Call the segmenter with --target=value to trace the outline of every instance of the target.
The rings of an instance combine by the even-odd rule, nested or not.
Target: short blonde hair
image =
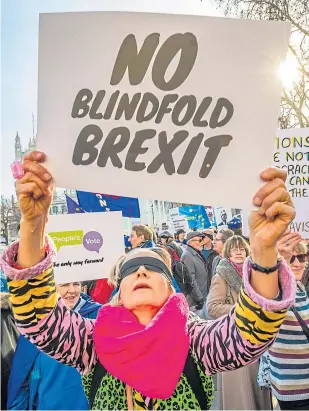
[[[231,249],[235,247],[244,247],[246,251],[246,256],[249,256],[250,254],[250,247],[249,245],[243,237],[236,235],[235,235],[227,239],[227,240],[224,246],[223,253],[223,254],[226,259],[230,258],[231,254]]]
[[[308,249],[305,243],[303,242],[299,242],[301,243],[296,244],[294,247],[293,251],[299,254],[306,254],[308,253]]]
[[[149,227],[147,228],[151,231],[152,235],[152,239],[155,244],[158,242],[158,238],[155,230],[153,227]]]
[[[129,253],[121,256],[113,267],[111,271],[109,276],[108,283],[116,288],[118,281],[121,268],[128,258],[128,257],[133,258],[133,255],[138,253],[150,251],[155,252],[158,256],[167,266],[172,274],[171,263],[171,258],[169,254],[165,249],[158,247],[152,247],[154,248],[142,249],[134,249]],[[110,301],[110,305],[116,306],[119,305],[119,299],[120,295],[119,290],[117,292]],[[171,284],[171,291],[175,292],[174,288]]]

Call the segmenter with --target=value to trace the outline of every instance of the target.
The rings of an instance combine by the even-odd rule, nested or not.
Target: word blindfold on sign
[[[116,127],[109,132],[100,150],[97,148],[104,136],[102,129],[97,125],[86,125],[78,136],[73,155],[73,164],[78,165],[88,165],[96,161],[99,167],[105,167],[109,159],[115,167],[124,168],[129,171],[143,171],[146,167],[148,173],[156,173],[163,165],[167,174],[172,176],[176,171],[173,156],[173,152],[180,146],[184,146],[183,155],[177,170],[177,174],[187,174],[204,139],[204,133],[199,133],[195,136],[190,136],[186,129],[178,131],[169,139],[166,131],[157,132],[155,128],[142,129],[136,132],[133,141],[128,127]],[[184,127],[190,120],[195,127],[215,129],[227,124],[233,116],[234,108],[231,102],[225,98],[219,98],[210,116],[209,122],[204,118],[214,98],[206,97],[199,103],[194,95],[180,96],[176,94],[167,94],[160,100],[150,92],[134,94],[130,100],[128,93],[120,94],[120,90],[116,90],[112,95],[106,96],[106,90],[99,90],[94,97],[90,89],[82,89],[77,95],[73,105],[72,118],[82,118],[88,115],[90,119],[101,120],[109,120],[114,114],[114,119],[119,121],[130,120],[134,117],[138,124],[154,120],[156,124],[160,124],[165,116],[169,115],[169,120],[177,127]],[[190,74],[196,60],[198,49],[198,42],[193,33],[178,34],[171,36],[165,41],[157,53],[152,68],[152,80],[154,85],[162,91],[171,91],[179,87]],[[125,38],[120,48],[113,70],[110,82],[111,86],[118,86],[127,70],[130,84],[137,87],[144,78],[159,43],[160,35],[154,32],[146,38],[139,52],[135,36],[131,34]],[[199,176],[205,179],[211,170],[222,148],[228,146],[232,139],[231,135],[218,135],[205,139],[206,154],[200,170]],[[137,161],[138,157],[147,152],[148,148],[142,146],[146,141],[155,137],[158,141],[160,152],[147,167],[145,162]],[[173,60],[180,53],[178,66],[169,81],[165,80],[167,70]],[[125,150],[129,146],[124,163],[120,159],[119,154]],[[225,116],[219,121],[219,117],[225,109]],[[101,106],[105,101],[105,109]]]
[[[191,198],[193,185],[198,184],[197,190],[210,188],[224,177],[227,162],[240,159],[240,148],[246,151],[252,141],[252,136],[244,140],[245,132],[240,130],[241,118],[246,122],[246,116],[253,120],[252,109],[248,113],[249,85],[253,75],[248,68],[243,68],[237,58],[228,53],[226,59],[217,53],[222,42],[217,37],[218,29],[214,30],[215,24],[205,25],[206,21],[213,23],[218,19],[183,16],[148,15],[129,13],[86,13],[75,13],[70,16],[58,15],[57,23],[61,33],[65,23],[72,25],[66,36],[72,35],[72,39],[57,42],[51,39],[51,22],[57,19],[44,16],[41,26],[40,53],[41,73],[39,85],[39,103],[45,119],[48,108],[55,110],[64,125],[62,135],[65,140],[66,177],[56,172],[56,184],[88,191],[104,191],[112,194],[173,200],[179,200],[167,187],[172,181],[166,179],[166,188],[157,192],[148,190],[160,180],[165,185],[164,178],[173,178],[174,184],[191,184],[188,197],[180,200],[202,203],[203,193]],[[54,163],[48,151],[55,154],[55,147],[42,136],[51,120],[39,124],[39,141],[49,156],[52,172]],[[61,62],[54,73],[50,73],[45,60],[47,55],[46,44],[50,52],[49,59]],[[69,46],[78,41],[82,61],[76,65],[77,55]],[[63,113],[57,105],[54,92],[61,91],[63,97]],[[111,16],[122,22],[122,29],[117,32],[111,21]],[[69,85],[65,83],[64,78],[74,66],[75,73]],[[239,78],[244,78],[244,102],[240,97]],[[89,42],[90,36],[83,28],[85,24],[97,41],[96,46]],[[45,100],[47,75],[45,71],[49,72],[54,89],[50,83]],[[240,38],[237,28],[233,25],[234,38]],[[212,45],[206,32],[213,34],[214,40]],[[253,105],[253,110],[262,107],[259,102]],[[235,86],[231,80],[231,68],[235,79]],[[103,179],[108,175],[114,184]],[[266,119],[266,124],[275,123],[275,117],[272,122]],[[99,28],[93,23],[102,22]],[[225,26],[219,18],[220,27]],[[103,168],[108,174],[100,173]],[[226,72],[227,79],[221,76]],[[84,34],[77,31],[78,26]],[[126,179],[134,184],[128,185]],[[256,181],[260,169],[256,173]]]

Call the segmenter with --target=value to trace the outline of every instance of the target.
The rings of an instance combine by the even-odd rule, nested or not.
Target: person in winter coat
[[[216,273],[212,280],[211,285],[206,304],[208,314],[210,318],[217,319],[229,313],[238,301],[242,286],[242,282],[243,265],[246,259],[250,254],[250,249],[248,244],[241,236],[233,236],[228,239],[225,244],[223,253],[224,259],[221,260],[216,269]],[[219,409],[224,410],[271,410],[271,398],[269,390],[265,388],[261,389],[257,383],[257,378],[259,367],[259,363],[255,362],[251,364],[230,373],[222,373],[217,376],[218,390],[218,397]]]
[[[102,307],[96,320],[87,319],[68,309],[62,300],[57,298],[53,273],[53,263],[56,252],[54,245],[49,237],[44,235],[46,222],[52,198],[49,188],[50,180],[46,176],[47,171],[42,164],[45,158],[43,153],[35,152],[26,155],[22,166],[26,175],[15,183],[22,215],[20,241],[14,243],[4,252],[1,263],[6,276],[10,279],[9,286],[16,324],[20,332],[41,350],[58,361],[77,369],[83,376],[85,391],[89,396],[90,409],[146,410],[179,409],[191,410],[210,409],[213,393],[211,376],[218,372],[234,370],[256,360],[272,343],[285,316],[295,297],[295,283],[289,268],[284,261],[277,261],[276,242],[296,215],[293,205],[284,184],[286,174],[282,169],[271,168],[260,174],[265,183],[255,195],[253,204],[261,206],[259,212],[253,211],[250,216],[250,233],[253,262],[245,261],[243,272],[243,285],[239,301],[229,314],[213,321],[203,321],[190,312],[185,296],[174,292],[171,273],[163,258],[150,249],[137,249],[126,255],[117,266],[116,275],[119,290],[111,303]],[[283,291],[278,299],[279,287]]]
[[[58,362],[41,351],[23,336],[20,336],[13,360],[8,390],[8,409],[29,410],[88,410],[88,402],[85,395],[80,374],[74,369]],[[64,302],[66,307],[80,314],[83,318],[95,319],[101,306],[93,301],[90,297],[85,294],[81,293],[81,282],[62,284],[57,287],[58,291]]]
[[[132,227],[131,234],[129,240],[131,242],[132,246],[133,249],[138,248],[150,248],[155,246],[155,243],[153,239],[153,234],[152,230],[148,227],[142,224],[138,225],[136,225]]]
[[[185,230],[181,229],[180,229],[175,233],[175,237],[176,243],[177,243],[181,245],[186,245],[187,241],[185,237],[186,237],[186,233]]]
[[[187,297],[190,308],[198,314],[201,314],[208,292],[208,280],[207,263],[202,253],[204,233],[193,231],[187,234],[187,246],[181,257],[181,261],[185,264],[192,279],[192,292]]]
[[[208,278],[208,282],[207,286],[209,290],[211,282],[212,276],[212,269],[214,260],[218,255],[217,251],[215,251],[213,245],[214,235],[214,231],[210,229],[208,229],[203,231],[204,236],[205,235],[203,243],[203,248],[202,253],[206,261],[207,266]]]
[[[171,255],[173,259],[175,259],[180,260],[183,250],[175,241],[173,236],[170,232],[166,231],[163,231],[160,236],[160,240],[162,245],[165,246]]]
[[[212,265],[212,276],[214,276],[216,272],[216,268],[219,263],[223,257],[223,252],[224,246],[227,240],[234,235],[233,231],[228,229],[225,229],[221,230],[215,235],[213,245],[214,251],[218,254],[214,259]]]
[[[100,304],[107,304],[114,290],[114,287],[109,283],[107,278],[102,278],[102,279],[87,281],[88,282],[83,282],[83,289],[82,287],[83,292],[89,295],[90,296],[92,300]]]
[[[7,410],[7,399],[8,383],[11,370],[12,362],[19,334],[15,324],[13,313],[9,296],[9,290],[5,276],[1,271],[0,307],[1,305],[1,410]]]
[[[259,382],[261,386],[270,386],[272,391],[273,396],[277,399],[281,410],[309,410],[309,381],[308,377],[309,363],[309,299],[302,281],[308,260],[307,248],[305,244],[300,242],[301,238],[297,233],[286,233],[278,243],[278,249],[281,255],[288,261],[294,276],[297,287],[296,298],[294,306],[290,308],[281,326],[275,342],[270,348],[268,353],[263,356],[260,367]]]

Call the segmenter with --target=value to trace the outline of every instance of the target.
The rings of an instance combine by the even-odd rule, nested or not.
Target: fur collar
[[[231,265],[227,259],[222,259],[224,260],[221,260],[217,267],[216,272],[218,274],[223,278],[230,287],[238,293],[240,292],[241,287],[242,283],[242,279],[233,266]]]
[[[10,294],[5,292],[1,292],[0,295],[0,303],[1,309],[8,310],[12,309],[11,308]]]

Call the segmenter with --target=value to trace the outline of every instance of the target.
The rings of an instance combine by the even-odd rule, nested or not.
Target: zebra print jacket
[[[2,257],[2,268],[9,280],[9,285],[14,314],[19,331],[41,350],[58,361],[76,368],[83,375],[90,373],[98,360],[94,347],[93,338],[94,320],[82,318],[79,314],[69,310],[57,296],[53,271],[53,260],[55,256],[55,249],[51,240],[46,236],[46,258],[34,267],[23,269],[14,268],[15,257],[18,252],[18,242],[12,244],[4,253]],[[280,301],[268,300],[257,294],[250,285],[250,269],[248,262],[244,263],[243,284],[238,301],[229,314],[213,321],[202,320],[191,314],[188,319],[188,331],[190,339],[190,349],[194,358],[205,374],[209,376],[219,372],[233,370],[255,361],[266,351],[273,342],[289,307],[293,304],[295,296],[295,282],[292,274],[286,263],[282,261],[279,268],[279,278],[282,297]]]

